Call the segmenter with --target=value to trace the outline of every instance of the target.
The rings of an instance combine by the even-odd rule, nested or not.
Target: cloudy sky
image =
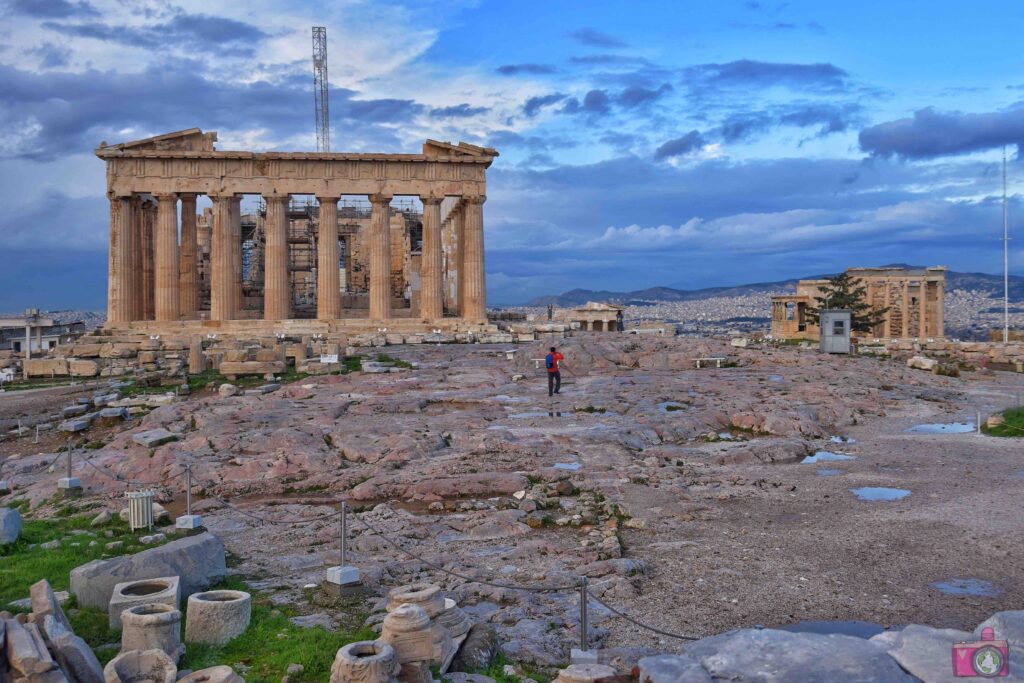
[[[864,0],[856,4],[801,1],[719,0],[712,2],[431,1],[115,0],[0,0],[0,308],[104,308],[108,211],[102,163],[91,154],[100,141],[119,142],[194,126],[219,131],[219,149],[314,150],[310,26],[328,26],[333,150],[416,152],[426,137],[493,145],[502,153],[490,170],[486,220],[488,285],[491,302],[509,303],[573,288],[635,289],[657,285],[688,288],[746,283],[899,261],[989,272],[1001,270],[1001,154],[1005,144],[1010,154],[1011,230],[1024,225],[1017,196],[1024,183],[1017,145],[1024,140],[1024,57],[1017,47],[1024,8],[1019,2]],[[1024,240],[1019,242],[1011,270],[1024,275]]]

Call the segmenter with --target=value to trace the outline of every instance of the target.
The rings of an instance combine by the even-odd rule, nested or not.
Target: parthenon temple
[[[871,268],[851,268],[846,271],[866,289],[866,301],[876,311],[884,311],[881,321],[869,335],[881,339],[917,339],[940,338],[944,337],[944,306],[946,266],[937,266],[919,269],[893,267]],[[818,339],[820,329],[808,319],[808,309],[818,307],[817,297],[822,297],[829,280],[802,280],[797,283],[796,294],[775,296],[771,300],[771,333],[776,339]]]
[[[427,140],[420,154],[248,152],[215,150],[216,133],[194,128],[131,142],[100,146],[94,153],[107,164],[107,193],[110,203],[110,240],[107,327],[144,332],[214,328],[268,332],[281,328],[332,331],[380,327],[463,330],[487,326],[483,210],[486,194],[486,171],[498,153],[495,149]],[[213,205],[197,212],[198,196],[205,195]]]

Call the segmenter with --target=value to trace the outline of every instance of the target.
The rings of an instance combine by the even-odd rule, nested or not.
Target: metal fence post
[[[347,503],[344,501],[341,502],[340,527],[340,567],[347,567]]]
[[[186,515],[191,516],[192,514],[191,488],[192,484],[192,465],[188,464],[186,467]]]
[[[588,649],[588,600],[587,596],[588,590],[588,577],[581,577],[580,588],[580,622],[581,626],[580,637],[580,649],[585,653]]]
[[[72,477],[72,451],[71,440],[69,439],[67,448],[66,469],[66,477],[70,480]]]

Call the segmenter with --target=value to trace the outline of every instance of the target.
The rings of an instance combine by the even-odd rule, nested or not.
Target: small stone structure
[[[157,649],[150,650],[135,650],[123,652],[108,663],[104,670],[104,677],[105,683],[175,683],[177,676],[177,668],[173,660],[161,650]]]
[[[581,331],[605,332],[621,332],[623,328],[623,318],[624,308],[616,305],[600,302],[589,301],[584,305],[573,310],[568,313],[570,322],[578,324]]]
[[[401,670],[399,677],[404,683],[426,683],[431,680],[429,666],[435,655],[434,634],[429,617],[423,609],[413,604],[401,604],[388,614],[383,622],[380,641],[394,648]]]
[[[566,668],[561,670],[554,683],[594,683],[598,681],[615,677],[616,673],[615,669],[610,666],[593,663],[586,664],[572,664]]]
[[[245,683],[244,679],[240,676],[229,666],[221,665],[198,670],[177,679],[177,683]]]
[[[186,616],[185,639],[187,643],[222,645],[241,634],[248,628],[251,616],[251,595],[245,591],[225,590],[215,590],[190,595],[187,602]]]
[[[122,612],[133,606],[157,603],[166,605],[176,610],[180,607],[180,580],[178,576],[171,576],[120,583],[114,586],[108,609],[108,617],[109,627],[114,630],[121,628],[121,616]],[[133,649],[148,649],[146,648],[129,648]]]
[[[340,648],[337,652],[331,670],[330,683],[393,683],[401,669],[395,650],[392,646],[381,641],[357,641]]]
[[[851,268],[845,271],[856,280],[857,284],[866,288],[866,301],[877,311],[888,309],[883,315],[883,320],[870,333],[859,333],[863,336],[881,339],[915,339],[940,338],[944,336],[944,301],[946,266],[937,266],[921,269],[889,268]],[[818,339],[820,332],[819,327],[808,320],[807,310],[819,307],[815,297],[822,296],[829,280],[800,280],[797,285],[796,294],[773,296],[771,300],[771,335],[777,339]]]
[[[452,633],[438,621],[446,611],[446,601],[439,587],[432,584],[421,583],[401,586],[390,591],[387,609],[391,614],[406,604],[421,608],[429,619],[433,645],[433,653],[431,661],[439,666],[442,673],[446,671],[457,650]],[[456,622],[460,622],[456,614],[450,620]]]
[[[186,650],[180,639],[181,612],[176,608],[166,604],[154,602],[130,607],[121,612],[122,632],[121,651],[159,649],[166,653],[176,664]]]

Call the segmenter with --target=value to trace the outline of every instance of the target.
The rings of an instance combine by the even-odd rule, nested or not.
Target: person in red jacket
[[[548,376],[548,382],[549,396],[560,393],[561,376],[560,374],[559,363],[564,360],[564,356],[553,346],[550,350],[549,354],[545,357],[545,364]]]

